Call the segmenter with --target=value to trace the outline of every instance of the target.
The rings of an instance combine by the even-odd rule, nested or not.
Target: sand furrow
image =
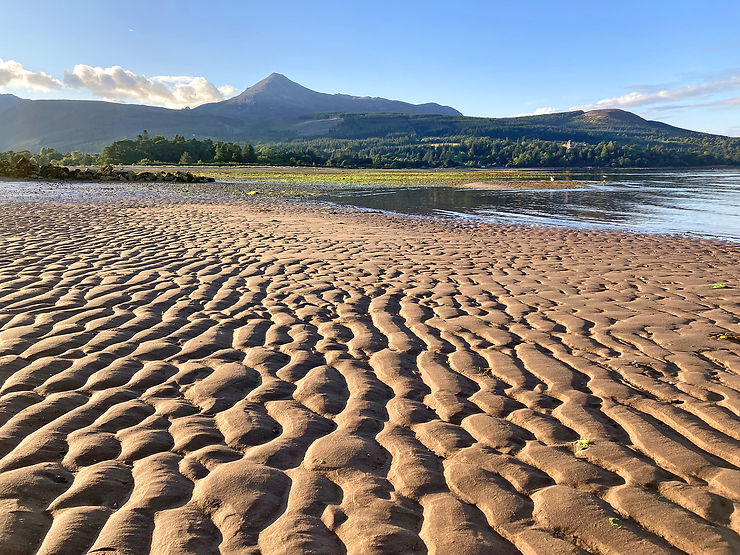
[[[734,244],[612,233],[450,223],[274,201],[123,199],[102,203],[0,203],[0,551],[6,553],[353,553],[711,553],[731,553],[740,550],[740,353],[737,343],[717,337],[738,331],[737,275],[740,253]],[[710,289],[718,281],[732,287]]]

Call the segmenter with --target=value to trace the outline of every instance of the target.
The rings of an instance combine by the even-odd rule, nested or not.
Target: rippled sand
[[[320,553],[661,553],[677,548],[694,553],[740,553],[740,344],[709,335],[738,331],[739,246],[727,243],[588,231],[465,225],[257,200],[236,203],[142,201],[0,204],[0,552],[5,553]],[[711,289],[719,281],[734,287]]]

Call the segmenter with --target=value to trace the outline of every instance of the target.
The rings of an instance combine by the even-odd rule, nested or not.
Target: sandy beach
[[[582,230],[468,224],[254,198],[240,201],[139,199],[98,202],[0,202],[0,551],[4,553],[200,553],[454,553],[740,553],[740,352],[738,315],[740,247],[730,242]]]

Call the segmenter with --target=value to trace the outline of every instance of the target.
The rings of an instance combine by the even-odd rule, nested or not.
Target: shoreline
[[[484,168],[464,166],[445,168],[343,168],[328,166],[281,166],[259,165],[240,165],[226,166],[215,164],[189,165],[175,165],[169,164],[141,166],[136,164],[126,165],[117,165],[117,167],[146,168],[181,168],[189,170],[207,168],[239,169],[284,170],[301,170],[335,172],[371,171],[386,172],[453,172],[457,171],[486,172],[553,172],[586,171],[668,171],[687,170],[691,171],[731,169],[740,170],[740,165],[685,166],[645,167],[578,166],[530,167],[488,167]]]
[[[53,202],[99,202],[160,201],[165,198],[174,203],[180,195],[188,201],[200,202],[231,203],[276,202],[295,203],[309,207],[317,205],[329,205],[338,210],[349,210],[371,213],[375,212],[397,217],[425,219],[434,222],[449,222],[453,225],[462,223],[478,226],[520,226],[524,229],[537,228],[560,230],[575,230],[632,235],[642,235],[659,238],[684,238],[690,240],[703,240],[731,244],[740,244],[740,237],[720,236],[690,232],[649,231],[626,229],[619,226],[589,222],[571,222],[567,220],[545,222],[521,220],[484,221],[481,216],[459,212],[451,214],[438,215],[415,213],[378,209],[349,204],[342,204],[331,200],[317,199],[310,196],[294,198],[283,194],[254,196],[247,194],[230,195],[223,191],[208,193],[204,191],[181,191],[184,184],[162,183],[134,183],[112,182],[103,183],[71,182],[25,181],[7,178],[0,178],[0,182],[21,183],[28,185],[47,185],[55,191],[69,194],[68,198],[54,198]],[[65,185],[89,187],[93,196],[99,192],[107,192],[120,187],[125,189],[110,198],[85,198],[85,194],[64,189]],[[15,198],[10,202],[49,202],[48,193],[35,191],[36,198]],[[236,183],[224,182],[214,182],[211,186],[232,185]],[[245,190],[256,184],[240,184]],[[7,197],[0,196],[0,204],[7,201]],[[97,186],[100,190],[94,191]]]
[[[738,325],[737,276],[740,248],[724,241],[617,232],[456,222],[280,199],[198,199],[172,196],[122,199],[0,202],[0,480],[8,506],[0,544],[20,552],[110,550],[121,552],[195,551],[446,552],[660,552],[674,547],[689,552],[731,552],[740,549],[740,521],[733,517],[740,480],[740,345],[732,339]]]

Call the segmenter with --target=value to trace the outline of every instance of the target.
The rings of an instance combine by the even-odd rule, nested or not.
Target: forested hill
[[[609,109],[506,118],[482,118],[418,114],[351,114],[306,116],[293,125],[289,140],[280,140],[285,132],[266,133],[263,141],[278,151],[298,153],[305,152],[319,153],[334,164],[369,165],[376,167],[437,167],[490,165],[527,167],[560,166],[611,166],[626,167],[740,165],[740,138],[696,132],[649,120],[623,110]],[[302,158],[304,163],[312,163],[312,156]]]
[[[646,120],[630,112],[617,109],[608,110],[576,111],[542,115],[505,118],[486,118],[454,116],[394,114],[346,114],[335,117],[332,127],[314,135],[351,139],[406,137],[422,138],[463,136],[517,139],[521,138],[595,143],[604,140],[614,140],[626,144],[675,143],[696,142],[705,139],[714,140],[721,136],[686,130],[660,122]],[[316,116],[307,118],[296,127],[302,127],[304,136],[312,136],[311,126],[319,127],[332,119]]]

